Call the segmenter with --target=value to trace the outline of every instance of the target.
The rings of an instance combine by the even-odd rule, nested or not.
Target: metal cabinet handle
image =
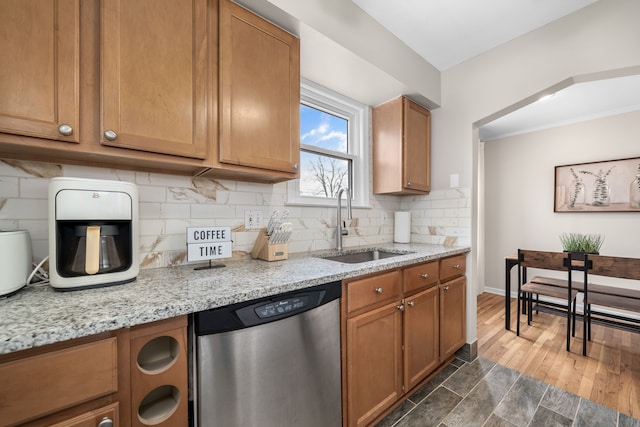
[[[61,124],[58,128],[58,130],[60,134],[65,136],[69,136],[73,134],[73,129],[70,125],[66,124]]]
[[[426,274],[422,274],[421,276],[423,279],[427,279],[429,276],[429,274],[425,273]]]
[[[446,286],[443,288],[445,292],[449,290],[449,286]]]
[[[402,312],[402,310],[403,312],[405,308],[403,304],[399,304],[401,305],[397,305],[397,309]]]
[[[104,137],[108,140],[110,141],[114,141],[116,140],[118,135],[117,134],[115,131],[110,130],[106,130],[104,133]]]
[[[407,187],[411,187],[412,186],[412,182],[410,181],[408,182],[407,183]]]
[[[102,419],[97,426],[98,427],[113,427],[114,424],[112,419],[106,417]]]
[[[376,288],[375,291],[377,294],[381,294],[383,293],[383,289],[379,287],[380,288]]]
[[[415,302],[413,301],[409,301],[407,304],[411,307],[414,307],[415,306]]]
[[[296,162],[293,166],[294,170],[298,170],[299,166],[298,162],[297,164]]]
[[[456,264],[454,265],[453,266],[454,269],[459,269],[460,267],[460,265],[458,264]]]

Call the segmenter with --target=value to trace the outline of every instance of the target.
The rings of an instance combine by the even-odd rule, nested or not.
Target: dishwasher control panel
[[[294,297],[290,299],[277,301],[262,305],[254,309],[257,316],[262,319],[287,313],[292,313],[308,306],[309,302],[308,296],[303,296],[301,297]]]
[[[195,333],[199,336],[230,331],[272,322],[298,315],[341,297],[341,281],[336,281],[299,290],[256,299],[195,313],[193,317]]]

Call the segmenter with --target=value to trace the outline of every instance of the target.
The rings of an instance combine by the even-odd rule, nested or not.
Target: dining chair
[[[587,340],[591,342],[591,306],[594,305],[636,312],[640,312],[640,301],[637,297],[638,292],[636,291],[612,285],[593,284],[593,276],[611,277],[621,279],[640,280],[640,258],[632,258],[612,256],[592,255],[585,254],[583,259],[578,262],[576,267],[576,262],[571,262],[575,269],[582,269],[584,273],[584,289],[583,293],[584,317],[583,333],[586,338],[583,343],[583,355],[586,355]]]
[[[572,287],[572,281],[570,263],[570,256],[566,253],[558,252],[518,249],[518,317],[516,334],[520,335],[521,302],[527,304],[527,322],[530,326],[532,320],[533,300],[533,295],[543,295],[559,299],[564,301],[563,307],[566,307],[567,319],[566,348],[570,350],[571,326],[573,322],[575,332],[575,315],[577,290]],[[547,280],[554,284],[542,283],[526,280],[526,269],[534,269],[552,271],[561,271],[567,273],[567,280]]]

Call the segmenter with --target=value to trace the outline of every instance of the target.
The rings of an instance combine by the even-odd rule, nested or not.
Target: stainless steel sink
[[[343,253],[338,255],[320,256],[324,259],[345,263],[359,263],[389,258],[408,254],[413,252],[405,251],[393,252],[380,249],[369,249],[371,250],[353,252]]]

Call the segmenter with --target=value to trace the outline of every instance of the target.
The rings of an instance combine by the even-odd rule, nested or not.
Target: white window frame
[[[369,208],[370,175],[369,132],[371,112],[369,107],[331,90],[305,79],[301,79],[300,96],[301,103],[328,113],[348,120],[348,141],[349,153],[342,153],[341,157],[352,160],[352,207]],[[328,206],[335,207],[337,198],[324,198],[304,196],[300,195],[299,179],[288,181],[287,188],[287,205],[315,206]],[[326,155],[328,152],[317,146],[306,145],[301,143],[301,147],[308,151]]]

